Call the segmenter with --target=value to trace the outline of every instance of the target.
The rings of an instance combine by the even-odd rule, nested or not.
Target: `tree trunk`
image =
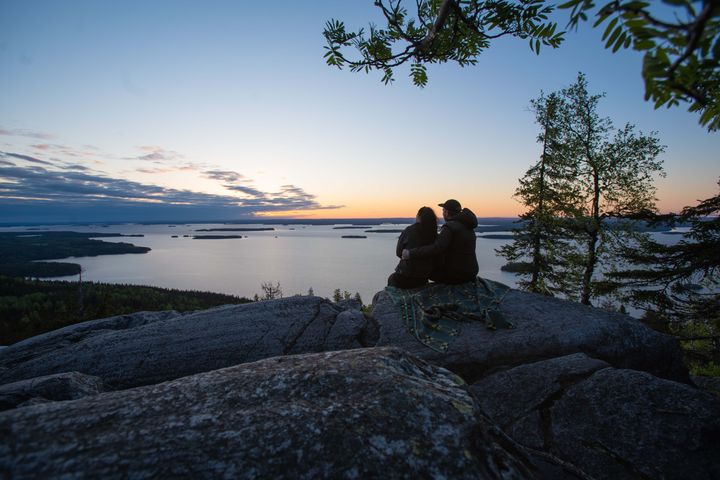
[[[593,167],[593,198],[592,202],[590,224],[585,228],[589,237],[587,243],[587,258],[582,283],[581,304],[590,305],[592,279],[597,260],[597,247],[600,225],[599,205],[600,197],[599,174],[597,168]]]
[[[532,277],[527,290],[536,293],[541,293],[538,287],[539,274],[541,266],[541,228],[538,222],[538,218],[542,219],[545,215],[544,209],[545,181],[545,173],[549,117],[549,112],[546,112],[546,121],[544,127],[543,151],[541,157],[539,184],[539,190],[538,195],[539,199],[534,222],[533,245]]]

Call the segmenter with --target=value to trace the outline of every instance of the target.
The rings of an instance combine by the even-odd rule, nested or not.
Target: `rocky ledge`
[[[319,297],[294,297],[183,314],[174,312],[138,313],[77,324],[20,342],[0,351],[0,425],[0,451],[0,472],[12,478],[165,476],[275,478],[687,478],[720,478],[720,401],[714,393],[697,387],[689,378],[677,343],[630,317],[518,291],[511,291],[500,306],[516,329],[489,331],[482,325],[468,322],[445,354],[424,347],[407,331],[398,309],[383,291],[374,296],[372,315],[364,315],[353,302],[335,304]]]

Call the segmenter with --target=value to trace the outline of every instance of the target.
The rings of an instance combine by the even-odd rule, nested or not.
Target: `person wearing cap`
[[[428,278],[436,283],[457,284],[472,281],[476,278],[479,270],[475,251],[476,247],[476,236],[474,230],[478,225],[477,218],[473,212],[466,208],[462,208],[460,202],[454,199],[450,199],[445,202],[437,205],[443,208],[443,216],[445,223],[435,241],[431,244],[410,249],[403,250],[401,259],[408,260],[430,258],[436,258],[435,268]]]

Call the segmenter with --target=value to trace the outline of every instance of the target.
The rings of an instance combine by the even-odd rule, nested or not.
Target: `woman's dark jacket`
[[[477,218],[473,212],[466,208],[447,221],[443,226],[437,238],[433,244],[410,249],[410,262],[435,258],[439,260],[436,272],[440,272],[443,276],[453,278],[471,280],[477,276],[479,269],[476,256],[476,236],[474,230],[478,225]]]
[[[401,260],[398,264],[395,270],[396,272],[409,277],[422,278],[427,279],[432,271],[435,263],[434,258],[417,258],[419,259]],[[423,242],[419,223],[415,223],[404,230],[398,240],[396,248],[396,255],[401,258],[403,249],[411,249],[428,244]]]

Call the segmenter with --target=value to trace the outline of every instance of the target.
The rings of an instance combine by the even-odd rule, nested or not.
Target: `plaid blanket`
[[[499,309],[499,305],[509,288],[503,284],[478,277],[475,281],[457,285],[433,283],[416,289],[401,289],[389,286],[385,288],[395,304],[399,305],[403,319],[409,331],[422,343],[432,349],[441,352],[447,352],[451,339],[460,335],[462,324],[469,321],[482,321],[488,329],[507,328],[515,328],[512,324],[505,320]]]

